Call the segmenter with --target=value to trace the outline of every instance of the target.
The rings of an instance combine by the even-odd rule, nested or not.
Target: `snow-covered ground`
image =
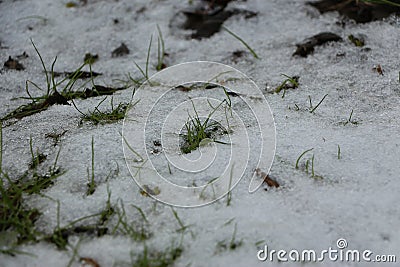
[[[82,64],[86,53],[98,54],[99,58],[92,68],[103,75],[96,78],[96,84],[118,87],[129,72],[135,78],[141,75],[134,62],[144,68],[151,34],[153,39],[149,73],[156,74],[158,24],[164,37],[167,66],[192,61],[214,61],[234,67],[252,79],[263,93],[272,111],[276,128],[276,154],[269,176],[280,184],[279,188],[263,187],[251,195],[248,191],[251,175],[245,175],[233,190],[229,207],[225,197],[212,204],[196,208],[172,208],[141,193],[126,165],[121,138],[123,122],[95,125],[85,122],[80,125],[81,115],[72,105],[54,105],[42,112],[14,121],[3,122],[3,142],[2,169],[14,180],[28,170],[31,159],[29,144],[31,137],[34,150],[47,155],[47,159],[38,167],[43,171],[52,165],[61,147],[58,164],[66,173],[56,179],[53,185],[38,194],[24,196],[24,204],[41,212],[35,224],[40,236],[50,235],[57,226],[58,215],[62,228],[77,219],[105,210],[109,192],[111,206],[120,211],[123,202],[127,222],[144,227],[151,236],[145,240],[135,240],[118,227],[119,217],[115,212],[104,225],[109,231],[104,235],[74,233],[69,236],[69,246],[61,251],[52,243],[45,241],[23,243],[14,249],[28,253],[0,254],[0,266],[81,266],[80,258],[90,258],[101,266],[131,266],[147,246],[149,253],[165,251],[181,243],[182,253],[171,266],[281,266],[277,260],[260,262],[256,253],[266,245],[271,250],[312,249],[319,252],[330,247],[337,249],[337,240],[344,237],[350,250],[371,250],[374,255],[400,255],[400,209],[398,204],[400,188],[400,60],[400,24],[397,17],[365,24],[356,24],[348,20],[344,28],[336,12],[321,15],[302,0],[251,0],[230,2],[227,8],[258,12],[257,16],[247,18],[239,13],[226,20],[223,25],[238,35],[250,45],[261,59],[254,58],[239,41],[223,30],[200,40],[187,38],[188,32],[176,26],[182,15],[179,11],[189,7],[188,1],[157,0],[114,1],[92,0],[67,9],[67,1],[51,1],[5,0],[0,2],[0,58],[4,63],[9,57],[16,58],[25,51],[30,57],[17,59],[26,68],[22,71],[3,69],[0,74],[0,117],[4,116],[28,100],[15,98],[26,97],[25,82],[29,80],[46,88],[44,71],[30,40],[36,45],[48,69],[56,56],[55,72],[73,71]],[[306,58],[292,57],[298,42],[321,32],[334,32],[344,40],[316,47],[314,53]],[[282,74],[300,77],[300,87],[276,94],[271,92],[285,79]],[[96,191],[87,196],[88,168],[91,173],[92,136],[94,140],[94,168]],[[104,97],[73,100],[81,111],[93,110]],[[132,88],[113,93],[113,105],[131,100]],[[296,265],[360,266],[367,263],[332,262],[326,259],[324,263],[290,263]],[[0,234],[2,251],[12,247],[15,240],[10,232]],[[131,50],[128,55],[113,58],[111,54],[122,42]],[[365,48],[357,47],[347,39],[350,34],[365,37]],[[46,135],[65,132],[56,146]],[[80,225],[94,225],[98,220],[98,216],[76,223]],[[325,94],[329,94],[314,112],[310,112],[310,97],[314,108]],[[34,97],[44,94],[30,85],[30,92]],[[312,148],[299,162],[299,169],[294,167],[301,153]],[[379,64],[384,69],[384,76],[373,70]],[[108,110],[111,96],[99,107]],[[237,58],[231,54],[239,49],[246,52]],[[311,173],[311,158],[314,154],[314,178]],[[188,176],[185,187],[194,181]],[[146,101],[146,92],[141,91],[141,97]],[[309,171],[304,170],[308,159]]]

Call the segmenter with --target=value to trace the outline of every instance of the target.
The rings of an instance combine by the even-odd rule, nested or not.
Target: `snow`
[[[193,61],[214,61],[234,67],[252,79],[263,93],[272,111],[276,129],[276,152],[270,175],[280,183],[280,188],[260,189],[251,195],[248,191],[252,175],[246,175],[233,190],[229,207],[225,198],[198,208],[174,208],[185,225],[190,225],[183,237],[183,254],[175,262],[175,266],[273,266],[282,264],[257,261],[257,251],[267,244],[270,249],[314,249],[318,251],[336,246],[338,238],[346,238],[350,249],[370,250],[377,254],[399,254],[400,241],[399,226],[400,156],[400,94],[399,73],[400,24],[393,19],[362,24],[347,23],[344,28],[334,23],[340,19],[337,13],[319,14],[302,0],[275,1],[249,0],[229,4],[230,9],[236,7],[258,12],[258,16],[247,20],[239,15],[230,18],[223,24],[244,39],[257,52],[261,59],[254,59],[249,52],[235,64],[230,57],[232,52],[246,48],[226,32],[221,31],[208,39],[192,40],[184,38],[185,31],[169,27],[177,11],[187,7],[187,1],[158,0],[118,1],[89,0],[85,7],[65,8],[66,1],[17,1],[5,0],[0,3],[1,44],[0,57],[3,62],[26,51],[30,58],[18,60],[26,67],[24,71],[2,70],[0,76],[0,117],[27,101],[15,98],[26,96],[24,82],[28,79],[45,88],[45,80],[41,64],[30,42],[31,37],[49,68],[57,55],[56,71],[72,71],[82,63],[85,53],[99,54],[99,59],[93,66],[94,71],[104,73],[96,80],[97,84],[114,85],[129,72],[134,77],[141,77],[133,62],[144,67],[151,33],[153,37],[150,74],[155,74],[157,23],[164,35],[168,66]],[[68,171],[56,180],[54,185],[43,192],[47,197],[60,200],[60,219],[63,226],[76,219],[102,211],[107,203],[107,186],[111,192],[111,202],[113,206],[123,201],[129,220],[141,221],[140,213],[130,204],[138,205],[146,215],[153,235],[146,243],[149,248],[161,250],[181,238],[180,227],[169,206],[142,195],[126,165],[121,138],[123,122],[97,126],[87,123],[79,126],[80,114],[71,106],[54,105],[45,111],[22,119],[3,129],[3,167],[14,179],[26,171],[30,161],[29,138],[32,137],[34,148],[48,155],[43,170],[53,163],[59,148],[45,137],[46,133],[67,131],[61,138],[61,151],[58,165]],[[92,257],[102,266],[129,266],[132,252],[135,256],[143,251],[143,242],[132,241],[128,236],[108,234],[104,236],[71,236],[69,242],[73,247],[80,240],[73,266],[79,266],[78,257]],[[36,257],[20,254],[14,257],[0,253],[0,266],[44,266],[67,265],[72,256],[72,249],[58,250],[54,244],[43,242],[22,245],[17,248]],[[26,203],[42,212],[35,226],[49,235],[57,225],[57,203],[48,198],[33,195],[26,197]],[[322,31],[331,31],[343,37],[343,42],[332,43],[316,48],[314,54],[306,58],[292,58],[296,43]],[[94,195],[86,196],[87,168],[91,168],[91,137],[95,140],[95,178],[98,185]],[[282,73],[300,76],[300,88],[287,91],[285,95],[271,93],[283,80]],[[301,152],[314,147],[301,161],[301,167],[314,154],[315,173],[324,179],[313,179],[310,173],[295,168],[295,163]],[[236,240],[243,240],[242,245],[233,250],[218,251],[217,242],[224,240],[230,241],[236,224]],[[91,110],[104,98],[99,97],[74,101],[81,111]],[[364,34],[369,51],[356,47],[346,39],[349,34]],[[110,53],[123,42],[131,51],[127,57],[112,58]],[[128,89],[114,94],[114,103],[130,101],[132,91]],[[326,93],[326,98],[314,113],[309,113],[309,95],[314,107]],[[152,91],[140,91],[142,101],[154,101]],[[326,261],[326,266],[357,266],[361,264]],[[385,71],[383,77],[371,69],[379,63]],[[353,109],[352,120],[359,123],[344,125]],[[101,105],[105,109],[110,107],[109,98]],[[305,266],[320,266],[314,263],[301,263]],[[341,150],[341,160],[337,156],[338,144]],[[32,89],[33,96],[44,93]],[[33,14],[47,19],[30,18]],[[110,223],[117,223],[115,214]],[[112,23],[115,18],[120,19],[118,24]],[[134,128],[139,134],[144,128]],[[345,52],[345,57],[336,56]]]

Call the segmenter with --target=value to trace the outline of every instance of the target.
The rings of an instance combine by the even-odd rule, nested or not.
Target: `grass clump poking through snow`
[[[106,96],[94,109],[93,111],[88,111],[88,114],[81,112],[73,101],[72,102],[75,108],[82,116],[80,121],[79,124],[82,124],[82,122],[91,122],[96,125],[101,124],[113,123],[118,121],[124,119],[126,112],[127,108],[129,107],[129,103],[120,103],[116,106],[114,106],[113,101],[113,97],[111,100],[111,110],[105,111],[100,111],[99,107],[107,98]]]
[[[165,68],[166,66],[165,62],[164,61],[165,56],[167,55],[165,51],[165,45],[162,33],[159,26],[157,24],[158,38],[158,43],[157,56],[158,62],[157,60],[156,70],[159,71]]]
[[[2,135],[2,124],[0,120],[0,252],[9,254],[24,253],[16,249],[17,246],[25,242],[33,242],[37,241],[40,234],[35,228],[35,222],[41,214],[36,208],[28,208],[24,202],[24,196],[32,194],[41,194],[41,191],[53,184],[54,179],[63,174],[57,166],[57,162],[60,151],[58,151],[54,165],[50,167],[46,174],[40,174],[37,170],[37,163],[33,168],[34,170],[27,171],[20,177],[13,181],[6,172],[2,169],[2,154],[3,150]],[[32,153],[32,162],[38,162],[38,157]],[[30,139],[30,150],[33,151],[32,146],[32,142]]]
[[[7,173],[4,172],[2,168],[2,154],[3,150],[2,137],[2,121],[0,121],[0,245],[1,243],[0,252],[13,255],[20,252],[14,248],[19,244],[26,241],[36,241],[36,231],[34,227],[34,223],[41,213],[36,209],[30,209],[26,208],[23,202],[23,194],[24,190],[15,182],[11,180]],[[8,182],[8,186],[6,186],[5,182]]]
[[[116,214],[118,218],[117,222],[113,229],[111,233],[113,235],[118,233],[124,235],[129,236],[132,240],[137,241],[143,241],[149,239],[152,235],[146,228],[148,222],[147,219],[143,220],[140,222],[133,221],[129,222],[127,217],[123,202],[120,200],[120,206],[115,209]],[[136,206],[132,206],[137,209],[142,217],[143,219],[144,213],[142,210]]]
[[[2,141],[2,124],[0,120],[0,245],[5,241],[5,245],[1,245],[0,252],[7,253],[12,255],[16,253],[24,253],[15,249],[16,246],[25,242],[33,242],[37,241],[40,234],[35,228],[35,222],[41,214],[37,209],[27,207],[24,202],[25,195],[36,194],[42,195],[41,191],[53,184],[55,179],[64,173],[57,167],[57,163],[61,148],[58,152],[54,163],[45,174],[40,174],[37,168],[41,162],[40,159],[44,157],[39,157],[40,153],[33,154],[32,138],[30,141],[30,149],[32,157],[32,161],[30,165],[30,170],[26,171],[22,176],[13,181],[6,172],[2,169],[2,154],[3,150]]]
[[[306,150],[300,155],[296,161],[295,168],[298,169],[299,169],[299,163],[302,157],[307,153],[313,150],[313,148]]]
[[[307,174],[309,173],[310,165],[311,163],[311,177],[315,179],[323,179],[323,177],[319,175],[316,175],[315,172],[314,168],[315,156],[313,153],[311,159],[307,159],[305,164],[301,169],[307,173]],[[313,150],[313,148],[306,150],[297,158],[295,166],[296,169],[299,169],[299,164],[304,155]],[[338,158],[340,158],[340,147],[338,147],[339,149],[338,154]]]
[[[285,77],[287,78],[275,89],[275,93],[279,93],[283,90],[292,89],[296,89],[299,85],[299,76],[294,76],[292,77],[285,74],[280,74]]]
[[[189,118],[185,124],[185,131],[182,135],[184,143],[181,147],[181,151],[186,154],[191,152],[197,148],[204,143],[207,143],[207,140],[219,143],[225,144],[225,143],[215,140],[215,138],[212,138],[213,132],[221,128],[221,125],[217,122],[211,119],[212,116],[223,103],[230,103],[230,99],[228,102],[225,98],[209,113],[206,119],[202,121],[198,114],[193,102],[192,100],[192,104],[195,115],[194,117],[189,115]]]
[[[60,81],[56,82],[54,78],[55,76],[54,68],[57,58],[55,58],[51,66],[51,70],[49,73],[40,54],[37,48],[31,39],[31,42],[41,62],[45,75],[46,88],[42,88],[32,81],[28,80],[26,82],[26,86],[25,86],[28,97],[20,97],[23,99],[28,99],[32,102],[27,104],[20,106],[1,119],[3,120],[12,119],[10,118],[20,119],[24,117],[29,116],[47,109],[50,105],[58,104],[69,105],[68,100],[69,100],[66,96],[71,90],[75,83],[80,77],[82,68],[87,64],[85,63],[78,68],[72,75],[65,78]],[[33,86],[37,89],[41,91],[45,91],[44,95],[38,97],[34,97],[30,94],[29,89],[29,85]],[[63,87],[60,91],[59,87],[66,82],[67,78],[69,81]]]
[[[143,252],[135,258],[133,253],[131,253],[131,266],[140,267],[164,267],[173,266],[174,262],[180,257],[183,251],[182,246],[174,244],[168,247],[163,251],[157,251],[151,250],[145,245]]]
[[[106,224],[114,213],[115,213],[115,209],[112,207],[110,199],[111,199],[111,192],[107,183],[107,192],[108,196],[105,209],[100,213],[100,215],[99,224],[102,225]]]
[[[70,246],[68,242],[68,238],[72,235],[85,234],[95,234],[98,236],[102,236],[107,232],[107,228],[103,228],[96,224],[85,224],[80,226],[78,225],[76,226],[78,223],[94,217],[97,217],[101,215],[101,213],[98,213],[82,217],[70,222],[63,227],[60,226],[60,203],[57,199],[57,224],[53,231],[51,235],[45,237],[45,240],[54,244],[60,249],[66,249],[67,246]]]
[[[234,250],[239,247],[243,244],[243,241],[241,240],[236,240],[237,226],[237,224],[235,224],[231,239],[229,241],[227,240],[223,240],[218,242],[216,248],[216,253],[219,253],[228,250]]]
[[[345,126],[350,123],[350,124],[357,125],[359,124],[359,122],[355,120],[352,119],[353,114],[354,110],[352,109],[348,119],[342,124]]]
[[[38,165],[42,163],[47,157],[43,154],[38,152],[34,156],[32,143],[32,139],[30,139],[30,148],[32,159],[31,163],[29,165],[30,169],[33,169],[32,178],[24,182],[25,179],[20,179],[19,183],[24,192],[31,194],[39,194],[42,190],[47,188],[54,184],[54,180],[67,172],[62,170],[57,166],[58,159],[61,151],[61,146],[57,153],[55,160],[53,165],[49,167],[48,171],[45,173],[39,173],[37,169]]]
[[[147,54],[146,59],[145,66],[144,70],[143,68],[139,66],[135,60],[134,63],[136,67],[139,71],[141,73],[142,77],[138,79],[137,79],[132,78],[129,73],[128,75],[128,82],[124,82],[127,83],[132,83],[135,85],[140,86],[145,82],[147,81],[151,86],[152,84],[149,79],[149,73],[150,59],[153,37],[153,35],[151,35],[149,43],[147,50]],[[165,52],[165,44],[163,36],[160,28],[157,24],[158,39],[157,40],[157,65],[156,63],[155,68],[158,72],[159,71],[167,67],[165,63],[165,56],[169,55]]]
[[[153,34],[150,39],[150,40],[147,52],[146,62],[145,69],[141,68],[134,60],[134,63],[135,65],[142,75],[143,76],[142,79],[136,80],[132,79],[130,80],[135,81],[136,84],[140,85],[149,80],[149,64],[151,49],[153,37]]]
[[[44,89],[34,82],[29,80],[26,81],[25,87],[28,97],[19,97],[22,99],[27,99],[31,101],[30,103],[22,105],[3,117],[2,120],[15,119],[19,119],[38,113],[47,109],[51,106],[56,104],[65,105],[70,105],[68,101],[78,98],[86,99],[86,98],[105,95],[110,95],[119,90],[125,89],[126,88],[110,88],[99,85],[95,85],[93,81],[96,76],[101,74],[92,71],[91,64],[87,61],[81,65],[72,73],[66,72],[67,76],[59,81],[55,82],[55,76],[60,75],[61,74],[54,71],[54,67],[57,60],[57,56],[52,63],[50,71],[47,70],[41,55],[32,40],[31,41],[33,46],[41,62],[45,75],[45,80],[46,86]],[[33,97],[29,89],[30,85],[40,91],[45,91],[45,94],[37,97]],[[73,90],[74,87],[78,79],[85,79],[89,77],[89,80],[82,83],[77,90]],[[78,90],[83,88],[88,82],[92,82],[93,89]],[[122,105],[116,108],[114,112],[119,115],[121,110],[126,107]],[[89,65],[90,72],[82,71],[82,69],[87,65]]]

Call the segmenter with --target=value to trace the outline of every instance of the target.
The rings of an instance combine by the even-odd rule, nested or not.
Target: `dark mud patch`
[[[55,78],[56,77],[64,76],[67,77],[69,79],[88,79],[103,75],[101,74],[103,73],[83,71],[73,72],[69,72],[65,71],[67,72],[48,72],[49,74],[53,74]]]
[[[220,31],[223,24],[229,17],[236,15],[240,15],[247,19],[257,16],[257,13],[252,11],[237,9],[228,9],[226,5],[233,0],[225,0],[216,1],[208,0],[198,1],[198,3],[194,6],[180,11],[173,19],[170,24],[170,27],[186,30],[191,30],[192,34],[187,37],[194,39],[199,39],[208,38]]]
[[[121,57],[129,54],[130,52],[130,51],[127,46],[123,43],[121,43],[121,45],[119,47],[112,51],[112,57]]]
[[[18,61],[15,59],[13,59],[10,55],[8,59],[4,64],[4,67],[7,69],[12,69],[20,71],[25,69],[23,65]]]
[[[337,11],[343,16],[353,20],[359,23],[365,23],[389,17],[392,13],[400,14],[400,7],[388,4],[376,4],[353,0],[354,1],[344,0],[339,1],[335,0],[324,0],[316,2],[308,2],[308,4],[318,9],[321,14],[328,12]],[[400,1],[392,0],[396,4],[400,4]]]
[[[293,55],[294,56],[306,57],[314,52],[314,48],[317,46],[320,46],[324,44],[329,42],[333,42],[342,41],[341,37],[333,33],[327,32],[323,32],[306,39],[301,43],[297,44],[296,43],[297,48]]]
[[[82,95],[78,96],[80,98],[84,99],[92,97],[102,96],[107,95],[111,95],[118,91],[126,89],[125,87],[116,88],[112,87],[103,86],[99,85],[96,85],[90,89],[88,88],[86,88]]]
[[[242,50],[237,50],[233,52],[232,53],[230,57],[230,59],[233,63],[237,64],[246,54],[246,52]]]

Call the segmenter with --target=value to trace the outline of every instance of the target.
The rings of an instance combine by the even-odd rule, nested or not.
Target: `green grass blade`
[[[224,26],[221,27],[231,35],[241,42],[250,52],[256,59],[260,59],[259,58],[255,51],[240,37],[234,33]]]

